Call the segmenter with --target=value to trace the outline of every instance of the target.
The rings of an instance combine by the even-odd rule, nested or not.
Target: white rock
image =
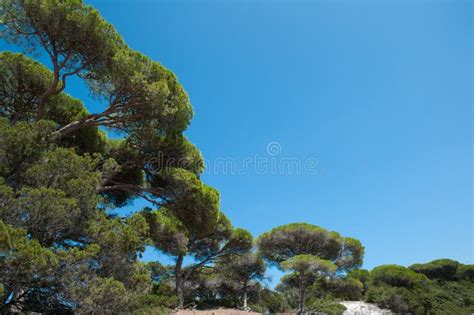
[[[376,304],[369,303],[358,301],[341,301],[343,302],[339,302],[346,307],[346,311],[344,311],[343,315],[386,315],[395,314],[388,310],[379,308]]]

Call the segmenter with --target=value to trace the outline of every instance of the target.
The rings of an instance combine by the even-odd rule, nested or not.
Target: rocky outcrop
[[[388,315],[395,314],[388,310],[379,308],[376,304],[374,304],[358,301],[341,301],[343,302],[339,302],[347,308],[347,310],[342,314],[345,315]]]

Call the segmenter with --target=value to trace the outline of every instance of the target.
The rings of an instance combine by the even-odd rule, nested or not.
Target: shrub
[[[163,315],[170,314],[171,307],[167,307],[164,305],[170,304],[166,301],[164,301],[164,297],[154,294],[134,294],[131,298],[126,308],[118,314],[129,315]],[[176,297],[174,300],[174,304],[176,304]]]
[[[466,265],[460,264],[458,267],[456,276],[458,279],[465,280],[469,281],[474,282],[474,265]]]
[[[369,302],[374,303],[383,308],[386,308],[398,313],[404,313],[408,312],[408,305],[403,298],[397,291],[395,287],[381,286],[373,286],[368,289],[366,296],[366,300]]]
[[[384,265],[375,268],[370,272],[371,280],[376,284],[384,283],[393,286],[398,287],[411,288],[415,286],[415,285],[427,283],[427,278],[423,274],[417,273],[414,271],[401,266],[395,265]]]
[[[448,259],[438,259],[425,264],[414,264],[408,268],[416,272],[421,273],[427,276],[428,278],[432,279],[447,280],[451,280],[455,279],[457,270],[459,265],[460,264],[456,261]]]
[[[362,269],[357,269],[353,270],[347,274],[347,278],[350,278],[355,279],[359,281],[363,284],[363,292],[364,294],[367,290],[369,285],[370,278],[370,274],[368,270]]]
[[[259,295],[258,302],[249,304],[249,306],[253,311],[261,313],[269,312],[272,313],[284,312],[291,308],[289,306],[286,302],[284,298],[280,293],[267,289],[263,289]]]
[[[308,310],[316,312],[321,312],[326,313],[330,315],[339,315],[343,313],[346,309],[346,307],[339,303],[337,300],[330,296],[320,299],[316,299],[309,302],[307,308]]]
[[[377,304],[381,307],[390,309],[394,312],[399,313],[409,313],[415,315],[420,314],[470,314],[474,313],[474,283],[466,280],[458,280],[454,281],[429,281],[424,285],[415,285],[411,287],[394,286],[386,283],[392,281],[370,281],[368,290],[365,295],[365,300]]]
[[[358,279],[350,278],[340,279],[337,278],[325,281],[321,284],[321,288],[323,292],[327,292],[331,294],[335,297],[345,300],[359,300],[362,298],[363,284]]]

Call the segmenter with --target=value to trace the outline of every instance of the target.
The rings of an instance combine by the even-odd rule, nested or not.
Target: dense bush
[[[389,309],[397,313],[403,313],[414,312],[418,305],[417,301],[414,301],[414,296],[409,289],[401,287],[393,287],[385,285],[380,286],[376,286],[370,287],[366,294],[366,300],[369,302],[375,303],[381,307]]]
[[[455,261],[444,259],[425,264],[415,264],[408,269],[400,266],[389,265],[377,267],[369,273],[369,280],[366,273],[354,271],[347,277],[358,277],[366,281],[367,289],[364,295],[366,301],[375,303],[384,308],[388,308],[397,313],[424,314],[469,314],[474,312],[474,283],[470,277],[473,269],[473,265],[462,265]],[[430,276],[433,280],[426,279],[425,274]],[[422,273],[414,272],[419,269]]]
[[[127,306],[119,313],[125,315],[127,314],[136,315],[165,315],[170,314],[170,310],[173,309],[176,304],[177,300],[174,296],[172,297],[163,296],[155,294],[150,294],[146,295],[135,295],[131,297]]]
[[[347,278],[349,279],[340,280],[341,284],[335,288],[334,292],[334,296],[345,300],[361,300],[364,287],[364,286],[362,282],[356,279]]]
[[[308,304],[307,308],[309,311],[326,313],[330,315],[339,315],[343,313],[346,309],[346,307],[341,304],[337,300],[330,296],[321,299],[317,299],[311,300]]]
[[[283,295],[278,292],[273,291],[268,289],[263,289],[259,294],[258,301],[249,305],[253,311],[263,313],[268,312],[273,313],[284,312],[292,308],[288,305],[286,300]]]
[[[425,275],[430,279],[451,280],[455,279],[459,263],[456,261],[448,259],[438,259],[440,260],[435,260],[425,264],[414,264],[408,268],[418,273],[421,273]]]
[[[427,282],[427,278],[422,274],[417,273],[413,271],[402,266],[392,265],[384,265],[375,268],[371,271],[370,275],[372,280],[375,284],[379,284],[383,283],[391,286],[400,287],[411,288],[416,285],[423,284]]]
[[[353,270],[347,274],[347,277],[350,278],[355,279],[359,281],[363,284],[363,288],[362,293],[366,292],[368,288],[370,279],[370,274],[368,270],[362,269],[355,269],[357,270]]]
[[[319,290],[323,292],[323,296],[329,294],[337,298],[344,300],[360,300],[362,297],[364,287],[362,282],[357,279],[347,277],[342,279],[338,278],[321,281]]]
[[[457,274],[456,276],[458,279],[470,281],[474,282],[474,265],[466,265],[460,264],[457,270]]]

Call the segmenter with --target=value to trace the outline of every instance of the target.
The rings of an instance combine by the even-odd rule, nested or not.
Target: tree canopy
[[[299,301],[298,308],[300,312],[304,311],[307,287],[315,283],[317,279],[333,276],[337,271],[342,274],[359,267],[362,263],[364,249],[358,240],[347,237],[342,237],[339,233],[330,231],[320,227],[306,223],[293,223],[277,227],[261,235],[257,240],[259,254],[271,264],[285,270],[291,270],[291,274],[285,276],[281,281],[288,287],[294,287],[298,289]]]
[[[200,262],[184,271],[185,276],[222,256],[243,252],[251,247],[252,239],[248,232],[234,228],[219,208],[219,196],[216,190],[202,183],[199,177],[204,167],[201,154],[182,134],[189,124],[193,114],[189,98],[174,74],[163,66],[129,47],[111,25],[103,19],[97,11],[80,0],[7,0],[0,3],[0,34],[3,40],[23,48],[24,53],[0,52],[0,212],[2,251],[1,261],[4,272],[0,277],[2,285],[2,311],[56,311],[116,313],[129,303],[144,299],[152,287],[153,267],[142,263],[137,259],[147,244],[156,245],[160,250],[179,257],[190,255]],[[85,81],[93,96],[104,104],[103,112],[89,113],[82,102],[66,93],[67,82],[73,75]],[[157,208],[154,212],[137,214],[124,218],[117,218],[109,212],[135,199],[141,197]],[[43,54],[50,60],[50,69],[27,55]],[[118,140],[109,139],[99,127],[120,132],[122,138]]]
[[[456,261],[448,259],[438,259],[440,260],[435,260],[425,264],[416,264],[409,266],[409,269],[425,275],[429,278],[432,279],[451,280],[455,279],[459,263]]]
[[[273,265],[277,265],[297,255],[313,255],[332,262],[337,266],[339,270],[348,270],[361,266],[364,252],[364,248],[358,240],[348,237],[342,237],[339,233],[330,231],[320,227],[306,223],[293,223],[274,228],[270,231],[263,234],[258,238],[257,242],[260,254]]]
[[[174,257],[176,261],[173,272],[178,297],[179,307],[184,307],[185,290],[185,283],[198,271],[219,259],[229,258],[229,257],[247,253],[252,248],[252,237],[250,233],[242,229],[233,228],[230,222],[224,214],[209,206],[213,203],[204,203],[202,209],[198,208],[200,204],[192,204],[191,209],[187,209],[185,204],[176,209],[164,208],[154,211],[147,209],[142,212],[148,223],[150,228],[149,238],[152,240],[152,244],[166,253]],[[207,187],[203,187],[201,193],[215,201],[216,193]],[[196,262],[185,267],[183,264],[185,256],[191,256]]]
[[[331,262],[312,255],[303,254],[294,256],[285,261],[281,262],[281,268],[284,270],[289,270],[294,272],[289,276],[296,279],[297,284],[299,288],[300,301],[299,302],[299,311],[303,313],[305,302],[305,294],[306,288],[316,280],[318,276],[330,275],[336,271],[337,267]]]

